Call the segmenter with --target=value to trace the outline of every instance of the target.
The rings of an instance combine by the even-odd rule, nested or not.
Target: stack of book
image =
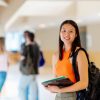
[[[73,83],[70,79],[63,76],[55,78],[42,82],[42,86],[43,84],[46,88],[48,85],[52,85],[57,86],[61,88],[69,86],[73,84]]]

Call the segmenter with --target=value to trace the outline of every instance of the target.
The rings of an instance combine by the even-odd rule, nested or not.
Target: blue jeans
[[[19,90],[20,100],[38,100],[38,88],[36,80],[36,76],[34,75],[27,75],[29,76],[25,75],[21,75],[21,77],[19,85]]]
[[[7,73],[3,71],[1,72],[0,73],[0,93],[2,90],[2,88],[6,79]]]

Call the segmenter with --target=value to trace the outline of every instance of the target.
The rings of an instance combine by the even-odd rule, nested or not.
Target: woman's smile
[[[70,40],[70,37],[65,36],[64,39],[66,40]]]

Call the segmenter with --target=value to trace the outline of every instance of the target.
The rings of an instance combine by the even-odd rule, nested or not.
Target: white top
[[[8,58],[6,54],[0,54],[0,71],[7,71],[8,63]]]

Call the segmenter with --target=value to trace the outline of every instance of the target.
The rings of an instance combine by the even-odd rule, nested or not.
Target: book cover
[[[69,86],[73,84],[73,83],[70,79],[63,76],[55,78],[42,82],[42,85],[46,86],[50,85],[54,85],[60,87],[61,88]]]

